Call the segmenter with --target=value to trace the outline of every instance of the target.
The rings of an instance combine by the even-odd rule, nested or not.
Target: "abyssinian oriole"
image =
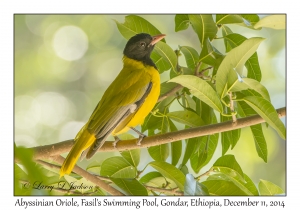
[[[135,126],[142,124],[145,118],[154,107],[158,99],[160,92],[160,76],[156,66],[150,57],[151,53],[154,48],[155,44],[166,36],[163,34],[154,36],[144,33],[140,33],[130,38],[125,47],[123,54],[123,68],[116,78],[107,89],[88,121],[81,129],[75,137],[75,143],[61,167],[60,174],[60,178],[66,174],[70,174],[76,163],[80,155],[88,159],[91,158],[104,143],[108,136],[112,134],[117,141],[117,135],[125,132],[130,128],[134,129]],[[144,135],[138,132],[140,136],[140,142]]]

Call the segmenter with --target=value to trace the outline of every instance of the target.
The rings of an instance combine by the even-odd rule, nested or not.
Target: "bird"
[[[118,135],[127,132],[130,128],[139,134],[138,146],[146,135],[133,128],[143,123],[145,118],[151,111],[154,107],[160,94],[160,75],[156,66],[150,56],[156,44],[167,35],[161,34],[153,36],[146,33],[140,33],[131,37],[128,41],[123,51],[123,68],[114,80],[105,91],[101,99],[95,108],[89,119],[77,134],[74,140],[75,142],[69,153],[63,163],[60,170],[60,177],[71,173],[79,157],[89,159],[101,148],[108,136],[112,135],[115,138],[114,147],[119,140]]]

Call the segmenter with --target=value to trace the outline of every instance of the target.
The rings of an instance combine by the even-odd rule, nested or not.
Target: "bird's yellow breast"
[[[160,76],[157,70],[153,67],[147,66],[149,67],[145,68],[145,74],[146,74],[150,75],[152,84],[153,85],[151,90],[144,103],[143,104],[136,113],[132,119],[128,124],[127,127],[134,127],[143,123],[145,118],[150,112],[154,107],[157,101],[160,94]]]
[[[160,75],[158,71],[152,66],[145,65],[141,62],[137,61],[127,58],[125,58],[124,62],[135,67],[137,70],[142,72],[141,75],[140,79],[144,80],[148,80],[148,82],[152,82],[152,86],[151,90],[149,94],[142,105],[141,106],[134,114],[130,121],[121,129],[117,129],[113,134],[113,135],[117,135],[126,132],[129,128],[130,127],[134,127],[143,123],[145,118],[151,111],[154,107],[157,101],[160,94]]]

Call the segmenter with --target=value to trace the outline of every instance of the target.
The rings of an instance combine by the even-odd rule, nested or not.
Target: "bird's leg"
[[[147,136],[136,129],[132,127],[129,127],[139,135],[139,139],[137,143],[137,145],[141,145],[141,143],[143,139],[144,138]]]
[[[117,144],[120,140],[121,141],[119,137],[118,136],[114,136],[114,137],[115,140],[112,144],[115,149]]]

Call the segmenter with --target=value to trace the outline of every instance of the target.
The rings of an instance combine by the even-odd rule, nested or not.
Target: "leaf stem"
[[[213,172],[213,168],[212,166],[209,170],[202,174],[197,177],[194,178],[198,181],[202,178],[202,177],[207,176],[212,172]]]

